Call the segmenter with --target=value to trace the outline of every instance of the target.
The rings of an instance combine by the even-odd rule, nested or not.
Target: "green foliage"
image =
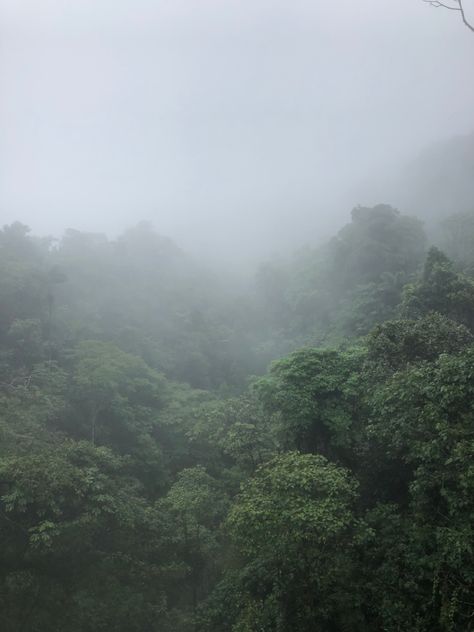
[[[396,320],[388,321],[376,327],[367,338],[368,360],[373,363],[378,371],[395,371],[405,367],[406,365],[424,360],[430,361],[434,360],[442,354],[453,354],[461,352],[467,347],[473,344],[474,338],[467,328],[450,320],[438,313],[433,313],[417,320]]]
[[[4,337],[10,328],[14,320],[32,319],[44,316],[47,308],[48,281],[46,271],[43,264],[45,254],[43,246],[28,236],[29,228],[19,223],[15,223],[10,226],[5,226],[0,233],[0,304],[2,308],[0,312],[0,340]]]
[[[159,502],[158,508],[166,510],[172,518],[175,530],[173,538],[173,546],[183,564],[183,575],[172,597],[173,603],[180,609],[182,614],[187,613],[190,627],[195,614],[198,602],[206,593],[206,587],[214,582],[219,564],[219,526],[227,510],[227,498],[221,487],[201,466],[182,470],[164,498]],[[186,629],[184,621],[180,624]]]
[[[425,249],[421,224],[385,205],[354,209],[351,221],[328,245],[261,266],[255,287],[232,288],[232,279],[210,273],[143,223],[116,239],[69,230],[59,243],[33,238],[26,227],[16,223],[0,232],[0,628],[8,632],[321,632],[463,632],[473,629],[474,613],[474,470],[473,466],[474,286],[438,249],[429,250],[423,272],[417,274]],[[468,218],[457,218],[447,229],[458,265],[468,269]]]
[[[159,411],[163,409],[166,399],[166,383],[163,377],[148,366],[141,358],[125,353],[110,343],[91,341],[85,341],[79,344],[70,358],[72,365],[72,376],[69,395],[74,407],[74,414],[69,418],[75,425],[74,433],[82,438],[89,438],[93,444],[98,443],[112,447],[120,453],[134,455],[136,466],[145,471],[150,468],[157,467],[161,459],[160,451],[155,442],[151,440],[155,428],[158,424]]]
[[[296,448],[303,451],[316,451],[329,456],[342,456],[351,442],[351,434],[358,418],[358,403],[362,386],[357,370],[365,354],[364,349],[354,349],[346,352],[316,349],[305,349],[294,353],[288,357],[273,364],[267,377],[261,379],[254,385],[265,407],[274,417],[281,443],[287,449]]]
[[[468,212],[466,213],[457,213],[449,217],[442,222],[442,231],[441,238],[442,248],[450,258],[472,273],[474,264],[474,212]]]
[[[381,204],[372,208],[356,207],[352,212],[352,222],[343,228],[333,242],[331,250],[333,261],[332,265],[334,282],[344,287],[350,287],[378,281],[384,274],[413,273],[423,258],[425,241],[421,222],[417,219],[404,216],[390,206]]]
[[[257,470],[256,474],[244,487],[229,515],[228,527],[235,543],[247,561],[251,572],[258,574],[244,585],[247,595],[247,603],[234,630],[250,630],[263,629],[304,631],[312,629],[316,626],[327,626],[343,617],[334,607],[333,597],[343,585],[350,567],[351,528],[354,524],[353,506],[357,486],[347,471],[330,463],[323,456],[291,452],[274,458]],[[341,549],[345,549],[345,554],[339,555]]]
[[[159,568],[160,542],[155,534],[155,517],[139,494],[139,484],[127,475],[126,461],[115,456],[106,448],[95,448],[89,444],[67,441],[49,450],[30,455],[6,458],[0,462],[0,475],[5,491],[1,500],[0,532],[3,536],[0,621],[4,630],[59,631],[66,625],[70,630],[105,630],[116,627],[130,630],[159,629],[159,620],[164,614],[164,594],[159,582],[166,572]],[[144,589],[143,581],[146,576],[157,578],[157,583]]]
[[[372,420],[368,430],[373,444],[383,446],[386,461],[385,466],[395,472],[404,472],[404,494],[400,498],[402,516],[406,515],[408,519],[391,537],[396,547],[403,546],[403,577],[416,589],[418,596],[415,603],[412,596],[404,596],[411,611],[418,610],[420,629],[465,630],[474,612],[470,599],[474,585],[473,578],[472,517],[474,513],[474,498],[472,423],[474,419],[472,377],[474,369],[474,351],[471,346],[465,352],[454,355],[443,354],[431,363],[423,362],[394,374],[377,392],[372,401]],[[393,583],[386,593],[399,600],[402,596]],[[412,623],[405,619],[404,626],[408,628]],[[400,629],[393,625],[388,630]]]
[[[199,418],[190,430],[188,436],[192,441],[203,440],[215,447],[225,456],[231,458],[239,467],[248,472],[254,471],[257,466],[267,460],[276,451],[276,441],[273,432],[271,416],[266,413],[255,392],[240,397],[216,402],[201,409]]]
[[[261,267],[258,277],[258,288],[266,318],[266,326],[273,330],[273,341],[278,340],[280,355],[291,350],[281,344],[282,338],[295,341],[293,347],[323,342],[333,344],[344,338],[367,334],[375,324],[395,316],[403,287],[416,273],[423,260],[426,240],[420,221],[401,214],[390,206],[381,204],[371,208],[358,207],[352,210],[352,221],[341,229],[329,243],[316,250],[306,249],[288,263],[276,261]]]
[[[472,330],[474,326],[474,283],[467,277],[456,272],[451,261],[438,248],[432,247],[428,252],[421,280],[405,289],[402,310],[407,316],[417,318],[432,312],[438,312],[457,322],[462,323]]]
[[[29,372],[10,375],[9,380],[0,384],[0,455],[24,454],[34,450],[39,446],[54,445],[58,438],[56,432],[64,417],[66,406],[66,387],[67,373],[56,364],[48,362],[34,365]]]
[[[244,487],[229,516],[229,529],[245,554],[251,557],[256,554],[284,559],[294,547],[299,548],[303,545],[326,545],[339,536],[352,520],[350,505],[355,496],[355,484],[351,482],[347,472],[329,462],[320,455],[290,452],[273,459],[258,469],[256,474]]]

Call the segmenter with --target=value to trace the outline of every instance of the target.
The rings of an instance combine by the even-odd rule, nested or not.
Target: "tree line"
[[[142,223],[113,241],[98,235],[70,231],[59,241],[35,237],[20,223],[2,228],[0,243],[0,625],[5,632],[153,632],[242,632],[377,631],[459,632],[474,629],[473,499],[474,253],[473,214],[454,215],[443,224],[437,245],[429,245],[422,224],[387,205],[353,209],[351,220],[328,244],[259,266],[253,285],[235,287]]]

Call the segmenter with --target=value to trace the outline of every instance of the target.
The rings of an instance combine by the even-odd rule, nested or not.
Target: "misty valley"
[[[387,205],[354,208],[347,224],[326,244],[297,251],[292,257],[269,260],[239,282],[225,266],[212,269],[142,222],[113,240],[99,234],[68,230],[60,240],[39,237],[18,221],[0,231],[0,627],[3,632],[147,632],[466,631],[474,628],[473,518],[474,514],[474,213],[458,213],[445,218],[427,238],[422,222]]]
[[[474,0],[338,0],[0,0],[0,632],[474,632]]]

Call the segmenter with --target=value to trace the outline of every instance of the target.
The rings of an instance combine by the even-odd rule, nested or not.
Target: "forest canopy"
[[[299,251],[293,258],[269,260],[256,270],[254,281],[239,284],[203,265],[143,222],[114,239],[70,229],[60,241],[37,237],[19,222],[0,230],[0,626],[6,632],[288,632],[377,631],[459,632],[474,629],[473,517],[474,513],[474,340],[473,213],[455,214],[441,225],[436,245],[430,242],[420,221],[384,204],[353,209],[349,223],[323,246]]]

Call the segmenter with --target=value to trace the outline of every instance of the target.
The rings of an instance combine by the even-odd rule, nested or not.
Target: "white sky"
[[[114,233],[141,219],[152,219],[157,229],[185,245],[223,250],[269,250],[288,240],[295,243],[308,238],[308,231],[324,234],[347,217],[352,203],[346,193],[361,178],[410,156],[431,141],[474,130],[474,36],[461,24],[456,13],[433,9],[419,0],[285,0],[0,0],[0,224],[20,219],[40,233],[59,233],[68,227]]]

